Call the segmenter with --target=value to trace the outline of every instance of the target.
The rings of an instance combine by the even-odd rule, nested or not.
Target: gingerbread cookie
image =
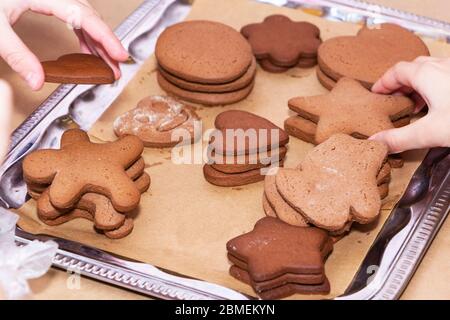
[[[387,147],[381,142],[356,139],[344,134],[336,134],[315,148],[306,156],[297,169],[280,169],[277,174],[276,179],[277,190],[286,202],[300,213],[309,223],[330,231],[342,230],[348,222],[355,221],[362,224],[369,223],[378,217],[381,207],[381,201],[378,188],[377,177],[387,157]]]
[[[257,153],[252,154],[248,155],[230,156],[226,156],[222,155],[216,157],[214,153],[209,160],[209,162],[213,168],[224,173],[239,173],[262,168],[273,163],[278,163],[280,160],[285,158],[287,151],[287,147],[281,147],[281,148],[270,150],[263,154]]]
[[[282,15],[272,15],[265,18],[262,23],[256,23],[244,26],[240,31],[248,40],[257,59],[263,59],[267,60],[272,64],[279,67],[292,67],[298,64],[302,58],[316,58],[318,48],[321,43],[320,36],[320,30],[313,24],[306,22],[294,22],[287,17]]]
[[[195,103],[213,106],[218,105],[223,105],[235,103],[246,98],[250,94],[252,90],[254,85],[254,81],[251,81],[247,86],[235,91],[217,93],[213,92],[210,93],[193,91],[186,90],[176,86],[170,82],[166,79],[158,72],[157,77],[158,83],[162,89],[168,93],[176,96],[184,100]]]
[[[102,195],[94,193],[86,193],[81,197],[80,201],[76,204],[75,209],[86,211],[92,215],[94,222],[96,228],[102,230],[111,230],[116,229],[124,223],[125,215],[117,211],[112,207],[111,202],[108,198]],[[38,215],[40,219],[47,220],[53,220],[65,215],[70,214],[64,211],[59,210],[52,205],[50,201],[49,193],[48,191],[44,191],[37,201]],[[150,176],[144,172],[135,182],[136,186],[141,193],[143,193],[147,191],[151,183]]]
[[[400,61],[411,61],[420,56],[430,56],[429,50],[420,38],[411,32],[397,25],[385,23],[374,27],[363,27],[356,36],[343,36],[330,39],[324,42],[320,47],[318,51],[318,63],[321,70],[326,76],[334,81],[338,80],[342,77],[346,77],[354,79],[362,83],[366,88],[370,89],[375,82],[390,68]]]
[[[252,231],[230,240],[227,244],[228,258],[234,264],[230,269],[230,274],[240,280],[251,285],[261,297],[265,298],[278,290],[277,294],[272,295],[272,298],[280,298],[295,293],[324,293],[324,290],[316,290],[325,287],[329,288],[328,282],[324,272],[324,261],[333,248],[333,242],[326,232],[316,228],[291,226],[275,218],[267,217],[258,221]],[[284,290],[277,289],[289,284],[296,288],[292,292],[288,293]]]
[[[189,106],[170,97],[164,96],[150,96],[143,99],[138,103],[137,107],[118,117],[113,124],[115,134],[119,137],[132,134],[140,138],[146,147],[155,147],[159,148],[172,147],[180,143],[195,143],[201,136],[201,130],[194,130],[196,121],[200,121],[193,107]],[[184,130],[189,139],[183,140],[178,136],[173,136],[174,132],[179,129]]]
[[[230,82],[242,76],[248,69],[252,61],[252,54],[251,49],[245,38],[232,28],[219,22],[198,20],[178,23],[169,27],[160,35],[156,44],[155,54],[159,64],[163,69],[178,77],[191,82],[197,82],[207,84],[214,84]]]
[[[42,62],[46,82],[78,84],[109,84],[115,82],[115,77],[113,71],[106,62],[96,55],[76,53],[62,56],[55,61],[46,61]]]
[[[222,141],[214,141],[210,143],[210,147],[212,147],[217,154],[236,155],[255,153],[262,149],[270,150],[285,146],[289,141],[289,136],[280,128],[268,120],[264,118],[246,111],[234,110],[229,110],[218,115],[215,120],[215,128],[221,131]],[[227,133],[235,143],[227,143]],[[239,133],[247,133],[247,136],[239,135]],[[245,141],[240,141],[239,137],[243,137]]]
[[[225,173],[214,169],[212,165],[207,164],[203,166],[203,173],[206,180],[210,183],[217,186],[228,187],[240,186],[255,183],[264,180],[265,175],[261,168],[246,171],[237,173]],[[263,167],[268,169],[272,167],[282,167],[284,162],[280,161],[282,162],[272,164],[268,166]]]
[[[65,131],[61,139],[61,150],[39,150],[31,153],[23,160],[23,168],[24,178],[27,183],[50,184],[49,191],[50,200],[57,209],[71,209],[85,193],[98,193],[109,197],[115,209],[121,212],[129,212],[136,208],[140,200],[140,192],[124,171],[140,157],[143,151],[143,145],[140,139],[135,136],[126,136],[114,142],[99,144],[90,142],[88,135],[84,131],[77,129]]]
[[[281,66],[279,66],[274,64],[268,59],[259,59],[258,62],[262,69],[268,72],[275,73],[282,73],[287,71],[293,67],[287,67]],[[294,67],[303,68],[309,68],[314,67],[317,63],[317,59],[315,58],[302,58]]]
[[[219,84],[205,84],[197,82],[193,82],[187,81],[181,78],[177,77],[166,71],[161,67],[157,68],[162,77],[174,85],[182,89],[195,92],[216,93],[223,93],[236,91],[247,87],[253,82],[256,72],[256,62],[254,58],[249,67],[243,75],[235,80],[230,82]]]
[[[318,124],[314,139],[315,143],[321,143],[336,133],[345,133],[360,138],[367,138],[378,132],[389,129],[394,128],[393,121],[406,117],[411,116],[414,106],[414,101],[404,96],[384,95],[372,93],[362,86],[358,81],[347,78],[341,78],[331,92],[320,96],[304,97],[298,97],[290,99],[288,103],[290,109],[296,112],[301,117]]]

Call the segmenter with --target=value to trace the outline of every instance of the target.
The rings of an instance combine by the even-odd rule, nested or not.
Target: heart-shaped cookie
[[[236,155],[249,154],[258,152],[262,149],[270,150],[284,146],[288,143],[289,137],[284,130],[280,128],[268,120],[255,114],[249,112],[238,110],[229,110],[218,115],[215,120],[215,126],[217,130],[221,132],[221,139],[216,140],[217,136],[214,134],[214,140],[209,146],[214,148],[216,154]]]
[[[411,61],[420,56],[430,56],[429,50],[421,39],[411,32],[395,24],[383,24],[371,28],[363,27],[356,36],[345,36],[337,37],[327,40],[319,47],[318,54],[318,60],[319,66],[322,72],[335,81],[345,76],[360,81],[365,87],[369,88],[391,67],[401,61]]]
[[[58,83],[83,84],[108,84],[113,83],[115,79],[113,71],[104,60],[94,55],[74,53],[62,56],[54,61],[45,61],[41,63],[44,69],[46,83],[47,82]]]

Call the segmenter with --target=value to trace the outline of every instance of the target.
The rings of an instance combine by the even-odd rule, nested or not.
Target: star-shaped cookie
[[[387,157],[387,147],[383,144],[376,141],[356,139],[348,135],[342,134],[336,134],[312,150],[299,165],[297,169],[286,169],[280,168],[276,177],[276,186],[283,199],[301,214],[311,224],[330,231],[340,230],[349,222],[354,221],[364,224],[369,223],[377,217],[380,211],[381,205],[380,193],[378,189],[377,177]]]
[[[376,133],[384,130],[394,128],[393,121],[409,116],[412,112],[414,107],[414,102],[407,97],[402,96],[384,95],[372,93],[361,85],[358,81],[348,78],[341,78],[331,92],[323,95],[307,97],[298,97],[290,99],[288,103],[290,109],[298,113],[301,117],[318,124],[315,136],[315,143],[321,143],[336,133],[345,133],[360,138],[367,138]]]
[[[121,212],[129,212],[136,208],[140,200],[140,192],[125,171],[129,167],[139,158],[143,151],[143,142],[135,136],[126,136],[114,142],[98,144],[91,142],[88,136],[84,131],[77,129],[65,131],[61,140],[61,150],[39,150],[30,154],[24,159],[23,166],[24,177],[27,183],[46,184],[52,184],[49,188],[49,196],[52,204],[58,209],[70,209],[78,202],[82,195],[89,192],[102,194],[110,198],[115,209]]]
[[[329,253],[332,247],[332,242],[327,233],[323,230],[311,227],[298,227],[289,225],[275,218],[269,217],[265,217],[258,221],[255,225],[253,230],[247,233],[230,240],[227,244],[228,253],[240,260],[246,263],[249,273],[254,281],[266,281],[283,275],[287,273],[298,274],[320,274],[324,272],[324,262],[325,258]]]
[[[248,40],[257,59],[267,59],[271,62],[279,66],[286,66],[290,67],[298,63],[301,58],[315,58],[317,55],[317,50],[321,43],[320,36],[320,30],[313,24],[306,22],[294,22],[287,17],[282,15],[272,15],[265,18],[262,23],[255,23],[244,26],[240,31]]]

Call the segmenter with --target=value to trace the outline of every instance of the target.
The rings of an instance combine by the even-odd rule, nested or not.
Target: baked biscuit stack
[[[221,23],[201,20],[203,21],[187,21],[176,24],[166,29],[159,37],[156,46],[155,53],[158,64],[158,70],[157,79],[160,87],[168,93],[190,102],[208,105],[224,105],[237,102],[247,97],[253,89],[256,70],[256,63],[253,57],[250,46],[242,35],[232,28]]]
[[[207,181],[215,185],[227,187],[245,185],[263,180],[268,170],[272,167],[277,167],[282,166],[287,150],[286,145],[289,140],[289,136],[280,128],[266,119],[251,113],[245,111],[235,110],[229,110],[218,115],[215,120],[215,131],[212,136],[209,146],[208,163],[204,165],[204,175]]]
[[[65,131],[61,140],[61,148],[57,150],[38,150],[28,155],[23,161],[23,172],[30,196],[37,201],[38,216],[42,222],[53,227],[78,218],[82,218],[93,221],[95,229],[109,238],[115,239],[122,238],[131,233],[134,225],[133,216],[140,202],[141,194],[147,191],[151,183],[149,175],[144,171],[145,165],[142,155],[143,149],[143,143],[136,137],[131,135],[121,138],[115,142],[99,144],[91,142],[84,131],[77,129]]]

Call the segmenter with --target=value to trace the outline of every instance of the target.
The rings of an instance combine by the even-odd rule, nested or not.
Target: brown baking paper
[[[19,210],[21,214],[20,226],[31,233],[44,233],[81,242],[124,256],[146,262],[183,274],[223,285],[253,295],[252,289],[229,276],[225,245],[228,240],[252,229],[256,221],[264,216],[262,206],[263,182],[236,188],[216,187],[206,182],[203,176],[201,164],[189,165],[178,165],[171,163],[171,149],[147,149],[143,152],[147,165],[146,171],[152,178],[151,190],[143,195],[139,211],[135,220],[135,227],[130,236],[120,240],[111,240],[93,231],[91,222],[78,219],[57,227],[49,227],[39,221],[36,215],[35,202],[30,200]],[[215,116],[225,110],[240,109],[252,112],[265,117],[282,127],[284,121],[290,114],[286,104],[289,98],[301,95],[314,95],[327,92],[317,81],[314,68],[306,69],[295,69],[283,74],[264,73],[259,67],[254,90],[246,100],[224,107],[198,107],[198,114],[202,118],[204,130],[212,128]],[[424,151],[405,153],[405,167],[393,170],[389,196],[385,201],[379,220],[370,225],[354,227],[350,234],[336,244],[333,252],[326,263],[326,272],[331,284],[331,293],[326,297],[334,297],[343,293],[355,273],[367,251],[394,205],[401,195],[424,155]],[[309,21],[320,27],[323,40],[340,35],[355,34],[359,28],[355,25],[328,21],[296,10],[261,4],[251,1],[230,0],[224,1],[196,0],[188,19],[207,19],[219,21],[230,25],[237,29],[248,23],[260,21],[268,15],[278,13],[286,15],[295,20]],[[90,131],[91,136],[103,141],[111,141],[116,139],[112,129],[112,123],[117,116],[135,107],[138,101],[147,95],[164,94],[157,84],[155,75],[156,63],[153,56],[146,63],[120,96]],[[294,167],[313,146],[291,137],[285,167]],[[428,45],[435,57],[449,55],[450,47],[443,43],[428,41]],[[305,296],[297,295],[293,298],[321,298],[324,296]]]

